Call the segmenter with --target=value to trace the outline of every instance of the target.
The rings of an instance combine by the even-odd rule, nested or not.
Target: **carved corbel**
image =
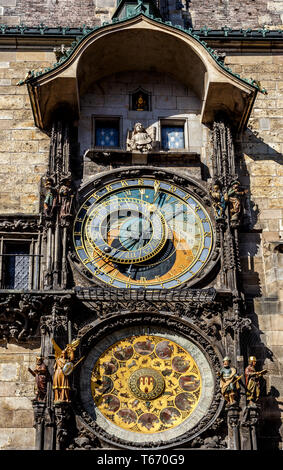
[[[55,417],[56,435],[56,450],[62,450],[66,449],[68,443],[69,443],[72,427],[72,411],[70,403],[62,402],[64,403],[55,403],[54,406]]]
[[[240,437],[239,433],[240,417],[240,409],[237,405],[233,405],[228,408],[227,416],[228,432],[228,447],[229,449],[238,450],[240,449]]]

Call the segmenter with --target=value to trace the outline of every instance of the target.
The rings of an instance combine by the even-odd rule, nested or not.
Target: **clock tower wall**
[[[82,173],[84,182],[98,172],[113,168],[137,164],[150,164],[175,169],[196,178],[201,178],[201,159],[206,166],[208,128],[202,124],[200,118],[201,102],[192,89],[177,80],[171,75],[158,72],[150,72],[130,71],[108,76],[94,83],[80,99],[81,110],[78,133],[80,159],[83,163]],[[130,152],[127,143],[128,135],[133,129],[137,122],[141,123],[148,132],[154,134],[154,147],[150,152],[141,156]],[[111,162],[93,155],[103,150],[105,152],[112,152]],[[134,100],[139,98],[139,92],[135,90],[142,90],[140,96],[144,97],[144,108],[139,109]],[[170,149],[165,147],[169,143]],[[111,133],[111,124],[113,128]]]

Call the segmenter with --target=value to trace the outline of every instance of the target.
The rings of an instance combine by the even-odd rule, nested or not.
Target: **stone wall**
[[[283,10],[283,0],[247,0],[240,2],[236,0],[201,0],[192,0],[188,1],[182,0],[183,10],[176,9],[176,0],[159,0],[161,11],[169,14],[169,19],[175,24],[180,24],[185,21],[186,25],[192,24],[194,28],[200,28],[206,26],[213,29],[220,29],[225,26],[236,29],[247,28],[259,28],[267,26],[278,28],[282,26]],[[0,0],[0,24],[17,25],[21,23],[31,26],[41,23],[50,26],[74,26],[78,27],[83,25],[94,26],[110,19],[116,7],[116,0]]]
[[[33,410],[31,400],[35,397],[34,390],[34,377],[28,372],[28,368],[34,369],[35,365],[35,357],[40,352],[35,350],[31,351],[26,348],[20,347],[14,344],[8,344],[6,349],[1,346],[0,351],[0,450],[33,450],[35,443],[35,430],[33,427]]]
[[[40,177],[46,172],[49,148],[49,139],[47,135],[35,127],[28,92],[26,86],[17,87],[17,82],[25,77],[29,69],[48,66],[54,62],[55,56],[53,52],[32,52],[24,51],[20,52],[7,50],[0,52],[0,159],[1,163],[0,172],[0,185],[1,189],[0,200],[1,213],[38,213],[39,207],[38,193]]]
[[[249,309],[248,313],[259,327],[255,333],[255,342],[259,340],[259,345],[249,344],[250,351],[258,356],[262,365],[268,369],[266,397],[263,401],[264,422],[262,427],[266,442],[273,437],[273,443],[280,440],[283,435],[282,423],[283,371],[283,325],[282,321],[283,307],[283,255],[280,247],[283,239],[283,182],[282,149],[283,106],[282,89],[283,56],[278,54],[235,54],[226,56],[226,62],[236,73],[259,80],[268,91],[267,95],[258,94],[248,127],[236,146],[242,184],[251,191],[246,200],[245,213],[245,225],[240,236],[243,284],[245,294]],[[38,196],[39,180],[46,172],[48,156],[49,138],[35,127],[26,87],[17,87],[16,83],[25,76],[29,69],[47,66],[55,61],[53,52],[10,50],[0,52],[0,185],[1,189],[0,200],[1,213],[38,213]],[[35,362],[35,352],[9,344],[6,350],[2,344],[0,351],[0,448],[32,448],[34,444],[33,414],[30,400],[33,396],[33,378],[27,371],[27,367]]]
[[[269,91],[267,95],[258,94],[248,126],[237,149],[241,180],[250,193],[246,201],[246,226],[240,236],[243,286],[249,308],[248,312],[258,326],[258,332],[255,331],[255,341],[260,340],[258,346],[250,345],[250,352],[256,354],[262,365],[269,370],[266,380],[267,386],[267,397],[263,400],[265,425],[263,433],[268,441],[272,432],[279,441],[279,433],[283,436],[283,410],[279,405],[283,396],[283,295],[283,256],[282,252],[283,236],[283,163],[282,155],[283,149],[282,129],[283,125],[282,75],[283,69],[283,56],[275,54],[258,55],[236,54],[226,56],[226,63],[237,73],[257,79]]]

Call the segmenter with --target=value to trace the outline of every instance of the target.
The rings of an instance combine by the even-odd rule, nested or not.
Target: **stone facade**
[[[247,129],[238,140],[236,149],[241,183],[249,191],[245,202],[244,223],[240,233],[240,250],[243,290],[247,306],[247,315],[257,326],[254,331],[254,343],[249,345],[250,354],[255,354],[268,370],[261,427],[261,439],[265,448],[282,447],[283,426],[281,405],[283,394],[283,325],[282,321],[283,309],[282,287],[283,281],[283,179],[282,160],[283,142],[282,138],[283,114],[282,88],[283,56],[277,52],[250,52],[232,50],[224,44],[223,49],[226,53],[225,63],[236,73],[259,80],[269,94],[265,95],[258,93]],[[38,214],[40,180],[47,170],[50,137],[35,127],[28,94],[26,87],[18,87],[17,82],[25,77],[29,70],[47,67],[55,61],[54,43],[48,44],[38,50],[35,39],[33,46],[3,49],[0,55],[0,188],[0,213],[5,214]],[[36,352],[12,343],[1,345],[0,360],[0,405],[1,411],[0,434],[0,449],[33,449],[35,436],[32,413],[33,379],[26,369],[34,366]],[[283,2],[278,1],[250,0],[240,5],[238,1],[230,0],[212,2],[204,1],[200,9],[199,2],[192,0],[185,15],[170,7],[171,20],[192,22],[195,28],[207,27],[220,30],[225,25],[233,29],[267,27],[282,29]],[[153,93],[156,115],[149,115],[144,124],[148,126],[154,125],[159,117],[180,116],[189,120],[191,132],[188,139],[192,151],[200,154],[206,180],[210,180],[211,148],[207,127],[200,124],[198,101],[192,92],[169,76],[139,75],[138,84]],[[34,19],[39,14],[42,22],[51,26],[81,26],[85,23],[95,25],[109,19],[115,8],[115,1],[46,1],[0,0],[1,23],[34,25]],[[109,76],[82,98],[81,117],[79,127],[80,159],[91,145],[90,136],[92,116],[113,114],[113,100],[116,100],[115,110],[123,117],[122,139],[125,140],[127,129],[133,126],[137,116],[127,110],[128,93],[138,82],[135,73]],[[94,170],[89,163],[88,176]]]
[[[0,149],[2,166],[0,179],[2,188],[1,195],[1,212],[8,213],[12,211],[16,213],[39,213],[38,189],[41,176],[46,169],[46,165],[49,148],[49,138],[34,126],[33,116],[30,108],[27,88],[17,86],[18,81],[27,74],[30,69],[40,67],[49,66],[55,58],[54,52],[22,51],[1,52],[0,73],[0,87],[1,91],[0,104],[0,128],[1,138]]]
[[[234,29],[274,27],[278,28],[282,25],[283,9],[283,2],[278,0],[248,0],[239,4],[238,0],[217,0],[212,2],[208,0],[202,1],[200,6],[198,0],[182,1],[183,9],[176,8],[176,0],[167,1],[159,0],[161,11],[167,19],[172,20],[174,24],[181,24],[183,21],[197,29],[206,26],[212,29],[220,29],[226,26]],[[16,25],[21,23],[34,27],[34,17],[39,16],[41,22],[49,26],[81,26],[86,25],[91,26],[110,19],[115,10],[116,0],[48,0],[44,1],[26,0],[0,0],[0,14],[1,24]]]
[[[34,397],[34,379],[28,371],[28,368],[34,369],[35,357],[38,352],[23,348],[14,344],[9,344],[6,350],[2,345],[0,356],[0,406],[1,410],[0,431],[0,449],[17,450],[34,450],[35,432],[33,426],[33,417],[32,400]]]

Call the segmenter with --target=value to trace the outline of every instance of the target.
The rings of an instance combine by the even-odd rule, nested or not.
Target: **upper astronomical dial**
[[[201,270],[208,260],[213,244],[213,234],[210,220],[204,208],[190,193],[167,182],[145,177],[140,179],[134,178],[116,181],[93,193],[84,203],[78,212],[74,227],[74,244],[78,256],[87,269],[99,280],[111,286],[119,288],[127,287],[172,288],[191,280]]]
[[[148,260],[157,254],[163,247],[167,239],[167,226],[164,217],[155,205],[134,198],[124,197],[113,197],[103,202],[97,203],[89,214],[86,224],[86,235],[89,245],[100,255],[119,263],[131,264]],[[117,243],[113,243],[115,239]]]

